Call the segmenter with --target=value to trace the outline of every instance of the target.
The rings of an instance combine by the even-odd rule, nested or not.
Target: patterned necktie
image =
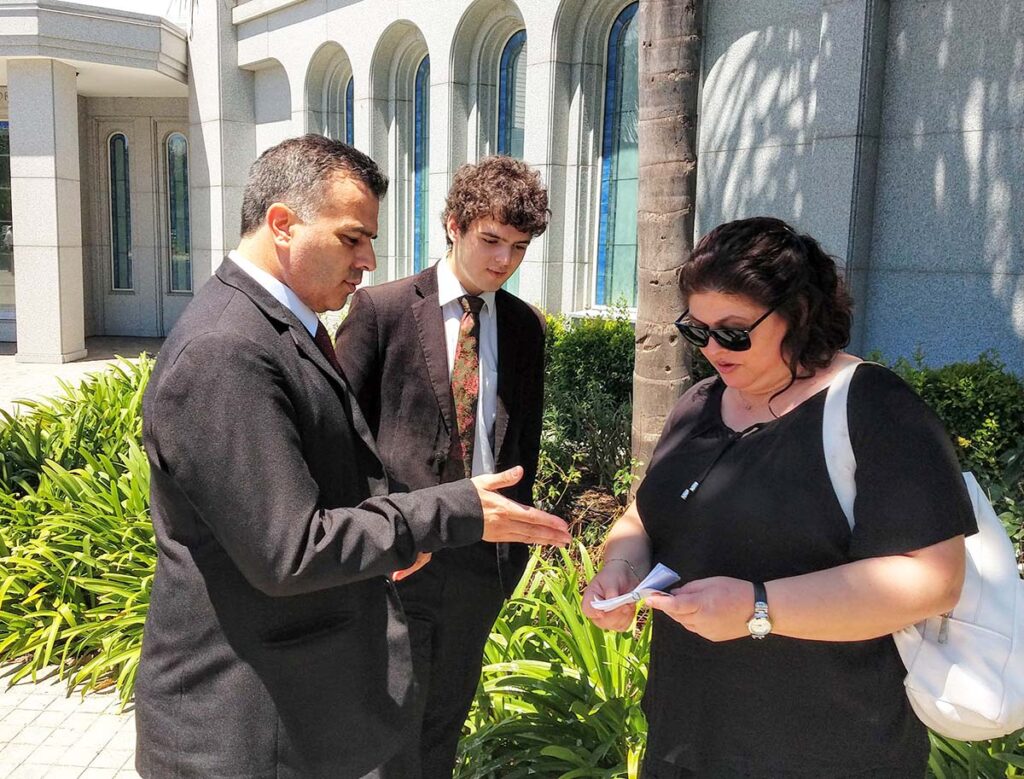
[[[314,341],[316,345],[331,365],[339,375],[343,375],[342,370],[333,345],[325,327],[322,322],[318,322],[317,329],[314,337]]]
[[[455,410],[456,434],[453,438],[449,460],[462,463],[464,477],[472,476],[472,469],[477,410],[479,394],[479,341],[480,325],[479,314],[484,302],[481,297],[470,295],[464,295],[458,299],[463,310],[454,357],[451,384]]]

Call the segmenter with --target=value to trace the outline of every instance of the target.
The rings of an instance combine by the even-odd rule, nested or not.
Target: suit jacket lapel
[[[452,397],[448,366],[447,348],[443,317],[440,309],[435,267],[431,267],[420,274],[415,283],[416,294],[420,297],[412,306],[413,312],[430,382],[437,400],[447,431],[451,435],[454,428],[454,402]]]
[[[216,271],[216,275],[225,283],[236,288],[252,300],[254,304],[270,318],[287,326],[289,334],[298,351],[317,366],[332,385],[340,398],[357,434],[374,457],[379,458],[374,440],[367,423],[345,380],[333,367],[314,342],[308,331],[296,316],[253,279],[227,257]]]
[[[512,402],[516,384],[516,361],[517,355],[515,329],[512,323],[508,321],[509,313],[504,291],[500,289],[495,297],[498,355],[498,375],[497,398],[494,438],[494,454],[496,466],[502,462],[501,453],[509,421],[509,408]]]

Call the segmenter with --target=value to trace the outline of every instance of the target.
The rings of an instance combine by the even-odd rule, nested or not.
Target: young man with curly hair
[[[548,198],[537,171],[510,157],[490,157],[457,170],[442,216],[449,251],[441,261],[414,276],[358,291],[337,337],[337,352],[346,376],[368,420],[391,483],[412,490],[521,465],[523,479],[505,494],[530,505],[539,449],[543,394],[544,319],[537,310],[500,287],[520,266],[531,239],[543,233],[548,223]],[[419,736],[398,759],[404,775],[438,779],[452,775],[459,736],[478,684],[484,646],[500,607],[520,579],[529,553],[525,544],[480,542],[464,548],[443,550],[394,576],[408,619],[423,716]]]

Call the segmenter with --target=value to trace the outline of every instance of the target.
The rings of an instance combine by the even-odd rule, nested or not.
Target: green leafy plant
[[[456,775],[462,779],[542,777],[636,777],[647,727],[638,703],[645,685],[650,629],[646,624],[634,634],[602,632],[585,618],[580,609],[580,587],[594,575],[594,564],[586,548],[578,544],[573,553],[563,550],[559,558],[549,562],[536,552],[520,585],[499,619],[485,651],[485,663],[480,687],[462,739]]]
[[[630,464],[631,395],[635,340],[633,326],[624,308],[612,310],[609,315],[571,320],[564,316],[548,316],[546,343],[545,405],[541,466],[538,471],[537,499],[551,506],[550,495],[565,497],[576,485],[592,485],[612,489],[621,470]],[[563,477],[576,475],[580,477],[572,482]]]
[[[1001,479],[1003,467],[999,461],[1000,455],[1024,442],[1024,381],[1008,371],[995,354],[985,352],[976,361],[954,363],[936,368],[927,367],[919,350],[912,360],[902,359],[896,361],[891,368],[905,379],[943,420],[965,469],[973,471],[984,486]]]
[[[12,661],[9,683],[54,667],[58,675],[83,692],[116,684],[124,704],[131,698],[157,552],[149,516],[149,465],[141,446],[141,398],[153,364],[143,359],[138,365],[119,363],[112,371],[90,376],[78,387],[65,387],[65,397],[28,404],[26,413],[6,417],[0,432],[7,484],[0,497],[0,657]]]

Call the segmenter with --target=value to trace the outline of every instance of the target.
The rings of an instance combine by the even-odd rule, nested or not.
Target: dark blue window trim
[[[347,82],[345,94],[345,142],[351,146],[354,142],[354,117],[353,113],[354,103],[354,78],[350,77]]]
[[[511,154],[511,145],[512,127],[515,116],[515,93],[514,84],[515,70],[526,43],[526,30],[520,30],[511,36],[503,49],[500,61],[499,76],[499,96],[498,133],[497,150],[498,154]]]
[[[415,118],[414,125],[414,231],[413,249],[414,271],[418,272],[426,267],[428,248],[428,193],[429,171],[428,167],[429,151],[429,56],[425,56],[418,67],[415,78],[414,105]]]
[[[596,303],[607,304],[606,276],[608,272],[608,258],[607,254],[609,234],[610,210],[609,198],[612,185],[612,160],[618,138],[614,122],[621,97],[622,85],[621,40],[626,28],[637,13],[639,3],[632,3],[621,12],[613,24],[609,35],[604,112],[602,154],[602,172],[597,266]]]

